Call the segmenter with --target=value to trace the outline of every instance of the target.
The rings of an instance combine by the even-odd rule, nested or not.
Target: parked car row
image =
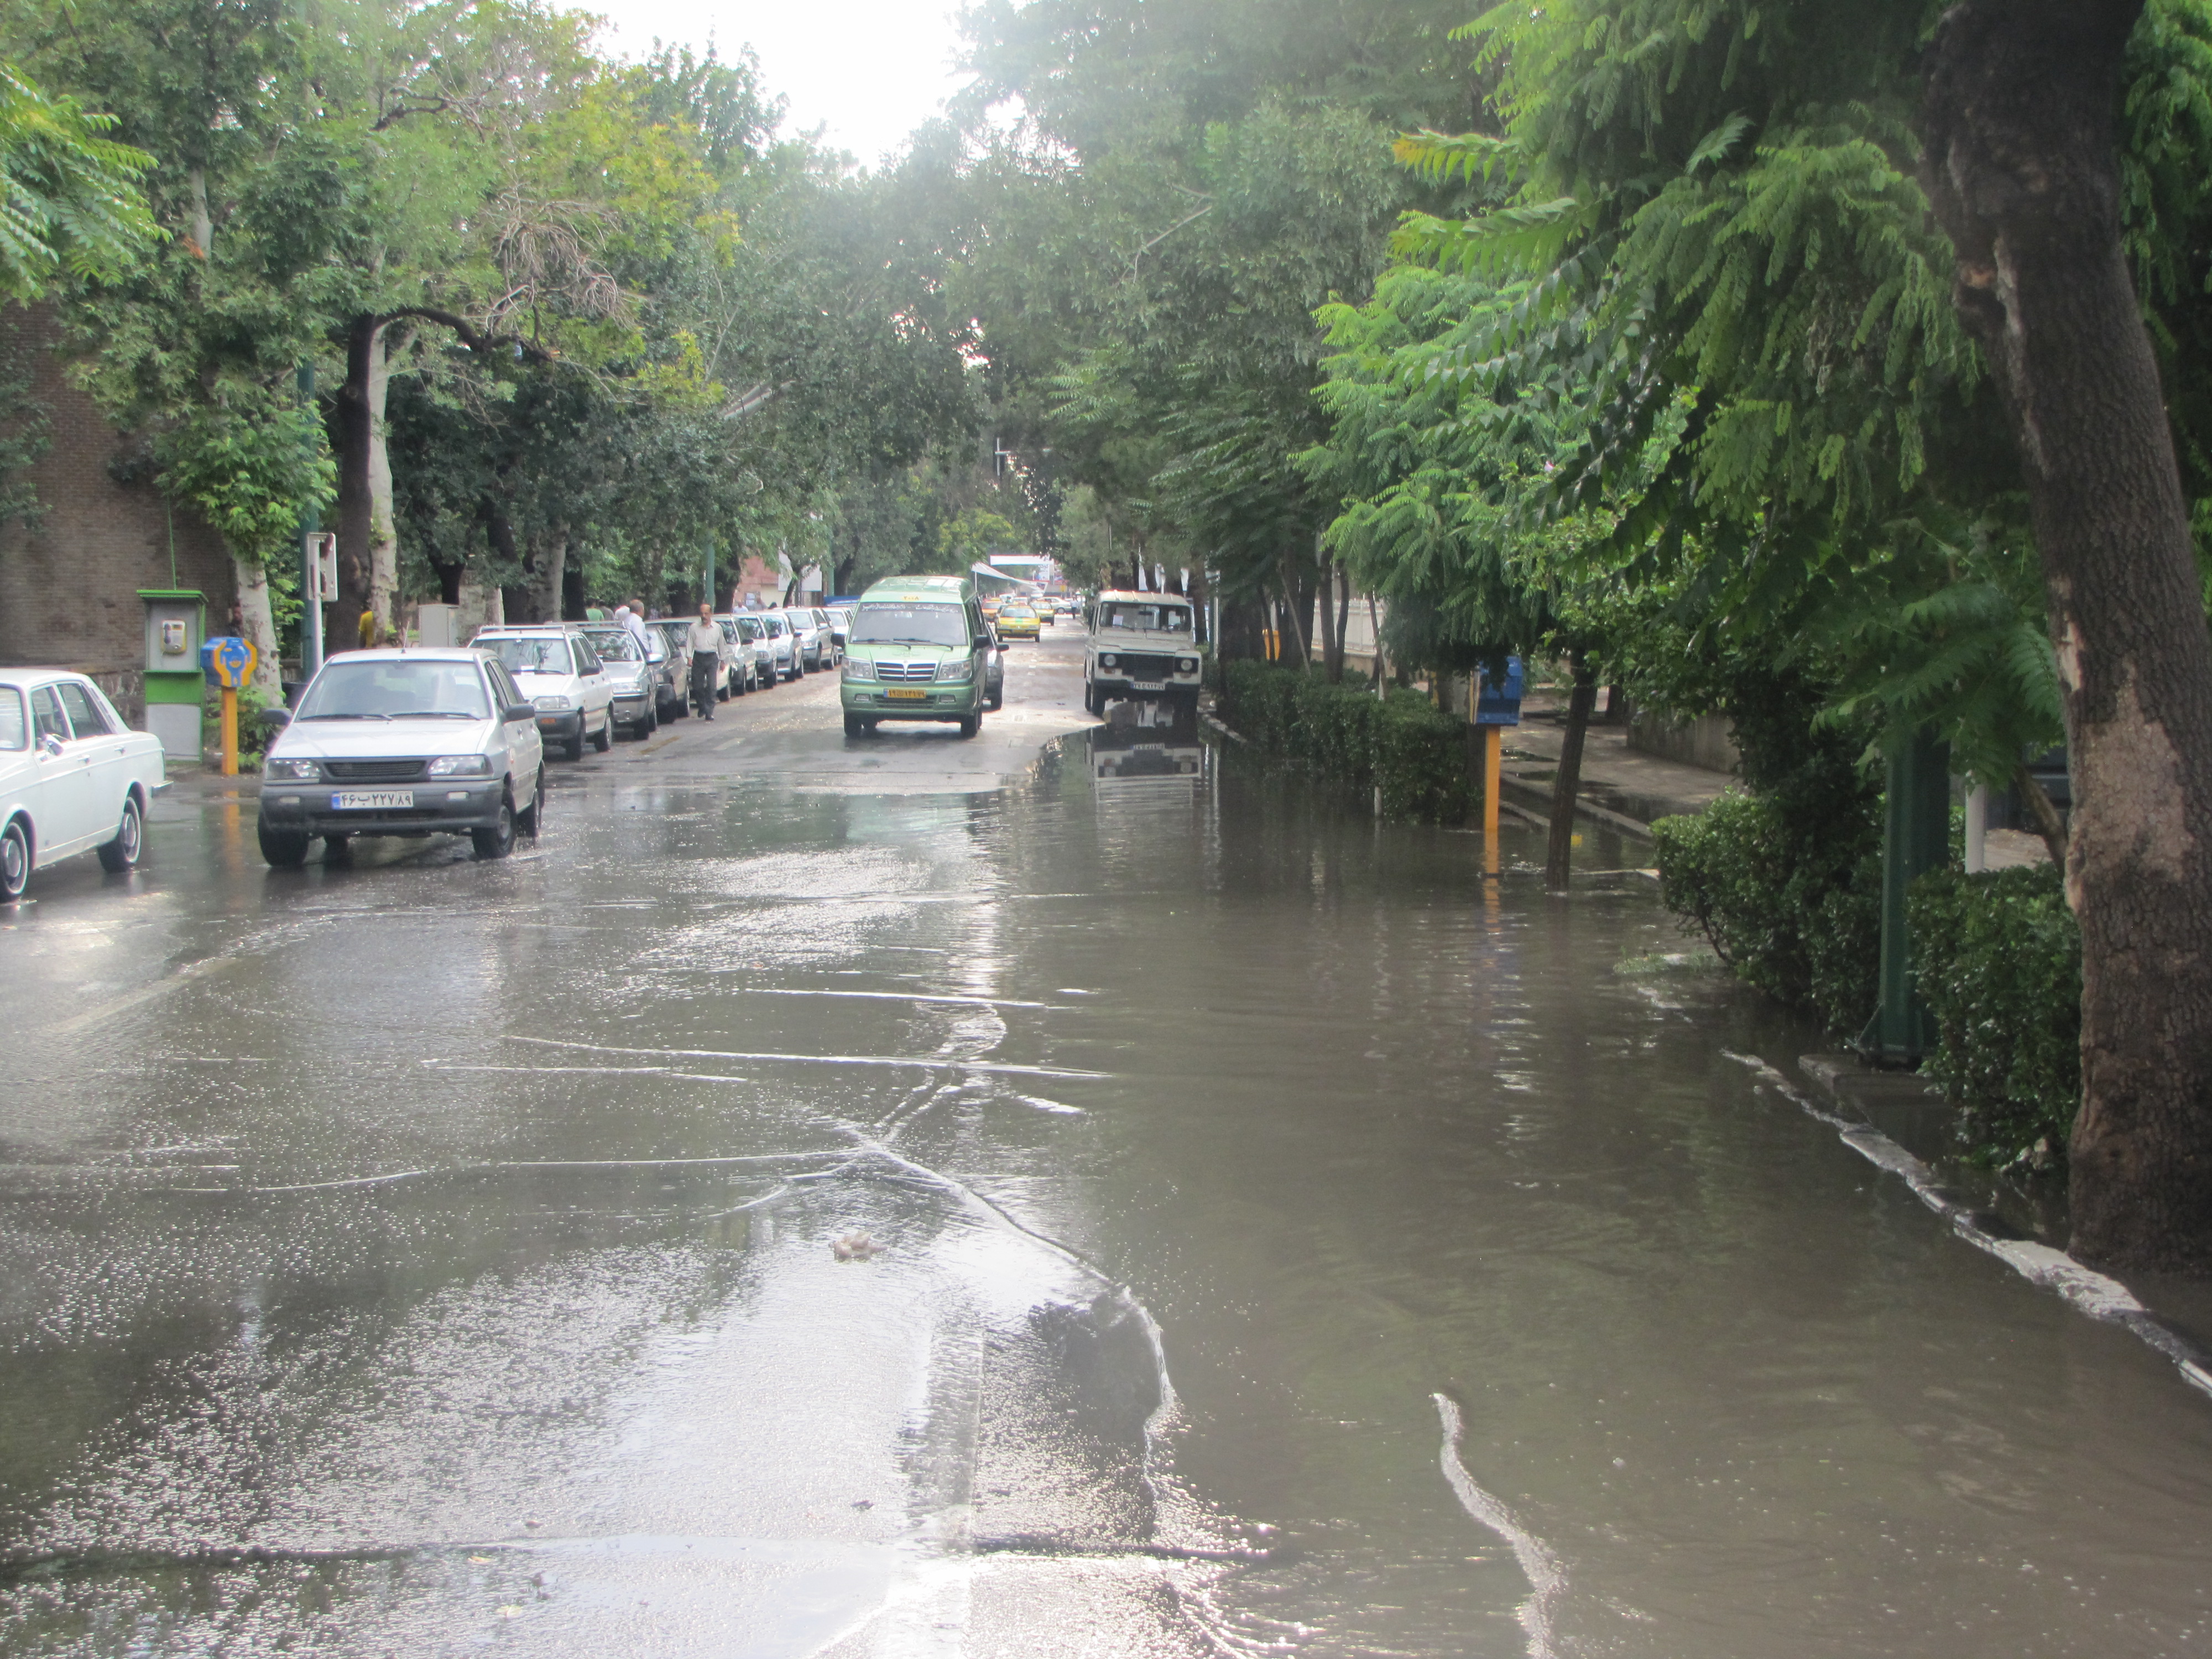
[[[258,833],[264,857],[276,867],[302,864],[314,839],[324,841],[326,858],[344,858],[352,836],[467,834],[481,858],[505,857],[517,836],[536,836],[544,821],[544,762],[548,752],[577,761],[587,744],[605,753],[619,733],[641,738],[689,711],[690,621],[662,620],[642,624],[643,641],[623,623],[568,623],[484,629],[466,647],[352,652],[329,661],[301,692],[296,708],[264,714],[278,729],[265,758]],[[794,608],[717,617],[722,642],[712,692],[721,702],[842,660],[826,611]]]

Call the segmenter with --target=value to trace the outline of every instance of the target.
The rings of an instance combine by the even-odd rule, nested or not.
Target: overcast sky
[[[585,8],[610,20],[603,41],[626,58],[644,55],[655,37],[703,49],[711,39],[726,55],[749,43],[759,56],[766,90],[789,101],[788,131],[798,132],[826,124],[828,142],[872,167],[885,151],[895,149],[961,84],[950,68],[958,40],[953,18],[959,0],[837,0],[837,3],[716,0],[585,0]]]

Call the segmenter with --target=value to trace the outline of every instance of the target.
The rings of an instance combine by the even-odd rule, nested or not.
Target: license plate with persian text
[[[331,809],[338,811],[411,809],[415,804],[414,791],[348,791],[334,793],[331,797]]]

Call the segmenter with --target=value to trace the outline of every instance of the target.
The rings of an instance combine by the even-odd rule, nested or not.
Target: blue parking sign
[[[207,684],[212,687],[235,691],[252,679],[258,660],[257,652],[251,642],[237,636],[218,636],[204,640],[200,651],[201,666]]]

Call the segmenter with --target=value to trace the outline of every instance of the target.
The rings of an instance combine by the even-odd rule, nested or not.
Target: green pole
[[[315,603],[315,570],[309,538],[319,532],[319,511],[312,498],[302,505],[299,536],[301,588],[303,607],[301,623],[301,679],[311,678],[320,666],[323,652],[322,615],[320,603]],[[315,375],[312,360],[301,360],[296,372],[297,392],[302,408],[313,410],[315,398]]]
[[[1906,906],[1909,887],[1921,874],[1942,866],[1948,860],[1950,793],[1948,748],[1923,728],[1892,751],[1888,758],[1883,847],[1881,922],[1880,991],[1877,1011],[1856,1044],[1863,1057],[1881,1065],[1915,1065],[1935,1044],[1934,1024],[1913,983]]]

